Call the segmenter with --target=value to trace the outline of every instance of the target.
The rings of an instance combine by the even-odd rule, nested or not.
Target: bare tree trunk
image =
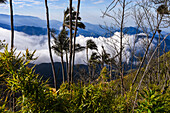
[[[149,50],[149,48],[153,40],[158,29],[162,19],[162,16],[157,26],[157,28],[156,28],[154,33],[150,41],[150,42],[147,47],[144,55],[139,67],[136,74],[135,75],[134,80],[133,78],[132,87],[137,79],[138,74],[139,76],[139,72],[140,72],[146,57]]]
[[[13,50],[14,46],[14,27],[13,14],[13,3],[12,2],[14,1],[10,0],[9,0],[10,8],[10,14],[11,28],[11,52]],[[12,105],[13,111],[14,113],[15,111],[15,94],[12,90],[12,95],[13,105],[12,103],[13,107]]]
[[[102,59],[101,63],[101,67],[103,70],[104,66],[104,59]]]
[[[93,68],[91,77],[91,81],[93,81],[96,69],[96,65],[95,64],[91,64],[93,65]]]
[[[163,67],[167,73],[165,75],[165,82],[162,89],[162,94],[165,94],[166,93],[166,89],[169,87],[168,82],[168,81],[170,78],[169,74],[170,70],[167,64],[166,58],[167,59],[166,57],[165,59],[166,55],[163,55]],[[166,43],[164,41],[164,46],[163,53],[165,54]]]
[[[13,105],[13,112],[15,112],[15,93],[16,92],[12,91],[13,95],[12,93]]]
[[[120,71],[121,79],[121,94],[123,97],[124,94],[124,90],[123,92],[124,89],[123,76],[122,61],[122,56],[123,48],[122,43],[123,35],[123,31],[124,19],[125,7],[126,3],[125,5],[125,0],[123,2],[123,10],[122,14],[121,27],[120,41],[120,57],[119,61],[120,65],[119,63],[120,67]]]
[[[14,45],[14,29],[13,16],[13,11],[12,0],[9,1],[10,5],[10,12],[11,26],[11,51],[13,49]]]
[[[158,86],[160,82],[160,46],[158,46]],[[160,36],[161,30],[158,30],[159,37],[158,41],[158,45],[160,42]]]
[[[65,81],[65,73],[64,64],[63,55],[61,55],[61,62],[62,70],[63,80],[63,84]]]
[[[77,10],[76,17],[75,27],[74,34],[74,38],[73,51],[73,55],[72,66],[71,75],[71,79],[73,80],[74,67],[75,57],[75,47],[76,41],[77,29],[77,25],[79,12],[80,4],[80,0],[78,0]],[[72,82],[73,82],[74,81],[72,81]]]
[[[162,89],[162,94],[165,94],[167,89],[168,89],[169,86],[168,83],[169,78],[168,80],[169,76],[169,73],[170,71],[168,66],[166,71],[165,78],[165,82]],[[167,65],[167,62],[166,63]]]
[[[48,45],[50,57],[52,69],[53,72],[54,84],[55,89],[57,90],[57,83],[56,74],[55,70],[54,63],[52,55],[51,47],[50,36],[50,31],[49,18],[49,14],[48,7],[47,0],[45,0],[46,12],[47,25],[48,39]]]
[[[87,64],[89,59],[88,58],[88,47],[86,47],[86,54],[87,62]]]
[[[110,61],[110,82],[112,79],[112,63]]]
[[[87,62],[89,74],[90,80],[91,78],[91,70],[88,57],[88,47],[86,47],[86,52]]]
[[[133,46],[132,53],[131,66],[131,76],[133,76],[132,69],[133,71],[133,64],[135,52],[135,44],[136,44],[134,40]],[[138,31],[139,27],[137,27],[136,35],[137,33],[138,35]],[[136,41],[136,37],[135,35],[135,39]]]
[[[70,54],[69,58],[68,71],[67,75],[68,73],[68,82],[70,86],[70,81],[72,84],[71,75],[71,70],[72,56],[72,47],[73,49],[72,44],[72,0],[70,0],[69,10],[70,8],[69,17],[70,15],[69,20],[69,22],[70,26],[69,24],[70,28],[70,37],[69,48],[70,52],[69,56]]]
[[[146,74],[149,67],[151,61],[158,48],[161,44],[168,36],[170,34],[166,35],[162,41],[160,42],[155,50],[149,60],[149,62],[148,62],[144,72],[140,81],[138,85],[138,87],[136,91],[135,102],[134,100],[133,111],[131,112],[134,112],[134,110],[137,99],[138,94],[143,80]]]
[[[66,72],[67,74],[68,72],[68,53],[66,49]],[[69,84],[69,79],[68,73],[67,75],[67,81]]]

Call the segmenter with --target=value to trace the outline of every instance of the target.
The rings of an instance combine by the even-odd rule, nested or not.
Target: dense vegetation
[[[31,112],[33,113],[38,112],[43,113],[66,112],[81,113],[79,112],[88,113],[99,112],[103,113],[120,112],[132,112],[133,104],[135,96],[135,89],[130,88],[133,76],[133,74],[129,74],[124,77],[126,89],[124,96],[121,96],[120,85],[120,81],[119,79],[107,82],[109,78],[107,76],[108,71],[106,67],[103,68],[98,79],[94,83],[90,83],[84,84],[80,82],[76,84],[71,84],[70,88],[67,83],[63,83],[56,92],[55,89],[48,87],[48,81],[43,81],[40,75],[34,73],[33,68],[35,67],[29,68],[27,67],[31,55],[16,54],[15,51],[9,52],[6,47],[5,51],[0,53],[0,67],[1,93],[1,103],[0,112],[10,112],[13,104],[15,105],[15,111],[24,113],[25,112]],[[161,59],[161,80],[159,84],[157,79],[155,73],[157,67],[152,64],[151,69],[153,71],[148,71],[147,75],[144,80],[142,84],[142,89],[138,97],[137,104],[135,104],[135,112],[170,112],[170,99],[169,76],[170,71],[168,70],[170,62],[170,51],[160,57]]]

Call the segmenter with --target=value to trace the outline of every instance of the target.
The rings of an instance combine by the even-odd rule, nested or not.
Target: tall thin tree
[[[158,46],[158,84],[159,86],[160,80],[160,46]],[[161,30],[158,30],[159,37],[158,41],[158,45],[160,44],[160,40]]]
[[[13,50],[14,46],[14,29],[13,16],[13,3],[12,2],[14,1],[10,0],[9,0],[10,8],[10,14],[11,28],[11,52]],[[15,94],[16,93],[12,92],[13,96],[12,94],[13,98],[13,112],[15,112]],[[4,1],[5,0],[3,0],[3,1]]]
[[[122,13],[122,17],[121,20],[122,18],[121,23],[121,27],[120,30],[121,30],[120,34],[121,32],[120,37],[120,60],[119,58],[120,67],[121,81],[121,94],[124,95],[124,90],[123,92],[124,88],[123,75],[123,71],[122,60],[123,46],[122,42],[123,36],[123,30],[124,24],[125,12],[126,0],[123,0],[123,2],[122,9],[123,9]]]
[[[69,12],[70,16],[69,14],[69,20],[70,34],[70,40],[69,44],[70,42],[69,47],[70,53],[69,56],[70,54],[69,58],[69,62],[67,76],[67,78],[69,85],[71,81],[71,70],[72,56],[72,47],[73,49],[72,42],[72,0],[70,0],[69,9],[70,9]]]
[[[49,52],[51,63],[53,74],[54,82],[54,86],[57,91],[57,83],[56,74],[55,70],[54,63],[52,55],[51,47],[50,36],[50,29],[49,16],[48,5],[47,0],[45,0],[46,13],[47,25],[48,39],[48,44]]]
[[[74,32],[74,36],[73,49],[73,58],[72,62],[71,75],[71,82],[73,82],[73,74],[74,68],[75,54],[75,48],[76,40],[77,28],[78,18],[80,6],[80,0],[78,0],[77,10],[76,15],[75,28]]]
[[[9,0],[10,6],[10,13],[11,27],[11,49],[13,49],[14,45],[14,29],[13,16],[13,9],[12,0]]]

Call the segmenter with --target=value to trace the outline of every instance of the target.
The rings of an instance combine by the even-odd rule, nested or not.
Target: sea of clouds
[[[48,49],[47,36],[31,36],[24,33],[15,31],[15,35],[14,44],[15,48],[17,48],[17,52],[21,52],[24,53],[27,48],[31,51],[37,50],[36,51],[35,56],[37,57],[38,55],[38,59],[32,63],[38,64],[43,63],[49,63],[50,61]],[[90,37],[85,37],[81,35],[77,37],[77,39],[76,43],[78,43],[83,46],[87,46],[86,45],[87,40],[91,39],[95,42],[98,47],[99,53],[101,53],[102,49],[101,45],[102,47],[103,45],[105,49],[107,53],[108,53],[112,56],[116,56],[118,53],[120,45],[119,41],[120,39],[120,33],[118,32],[116,32],[113,36],[109,38],[101,37],[96,38]],[[123,48],[123,60],[129,62],[129,61],[131,55],[131,51],[134,50],[136,54],[144,51],[144,48],[143,48],[148,40],[146,38],[142,39],[137,39],[135,35],[124,35],[123,42],[124,47]],[[7,29],[0,28],[0,40],[6,40],[6,43],[10,45],[10,34],[11,34],[10,30],[5,30]],[[84,49],[84,51],[77,53],[76,54],[76,58],[75,63],[78,64],[86,64],[86,52]],[[58,56],[53,52],[53,58],[55,62],[60,62],[60,57]],[[155,39],[151,45],[151,48],[153,48],[157,45],[155,45],[156,40]],[[89,50],[89,58],[90,56],[92,52],[93,51]]]

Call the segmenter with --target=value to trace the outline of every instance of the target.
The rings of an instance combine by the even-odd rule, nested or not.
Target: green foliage
[[[68,7],[64,12],[64,17],[63,26],[65,27],[69,27],[67,28],[71,27],[69,25],[69,17],[70,17],[69,13],[70,9]],[[75,9],[73,7],[72,9],[72,23],[73,25],[71,26],[75,27],[76,15],[77,12],[73,10]],[[78,27],[82,29],[85,29],[86,26],[81,22],[78,22],[77,24],[77,28]],[[81,21],[81,18],[78,13],[78,21]]]
[[[125,113],[132,112],[132,109],[135,96],[135,90],[131,88],[129,90],[125,91],[125,95],[123,96],[120,95],[120,79],[109,82],[107,82],[108,77],[108,71],[106,67],[103,68],[98,79],[96,83],[83,84],[81,83],[73,84],[69,87],[68,83],[62,84],[59,90],[57,92],[48,86],[48,81],[43,81],[39,75],[34,73],[34,67],[30,68],[27,66],[31,59],[26,58],[26,55],[22,55],[21,53],[16,54],[15,50],[8,51],[7,45],[3,52],[0,53],[0,76],[1,84],[5,85],[5,94],[0,96],[2,97],[0,105],[0,112],[6,113],[11,112],[10,109],[9,103],[12,99],[7,93],[11,93],[9,95],[12,95],[13,93],[17,94],[15,107],[18,113],[24,113],[83,113],[110,113],[114,112],[121,113]],[[156,84],[148,84],[149,90],[144,90],[140,93],[138,103],[135,110],[137,112],[170,112],[170,95],[169,80],[163,83],[165,87],[162,90],[162,85],[157,86]],[[131,86],[128,80],[132,77],[129,75],[124,77],[127,87]],[[142,88],[146,87],[144,84]],[[28,49],[26,53],[29,53]]]
[[[16,74],[18,69],[20,69],[21,64],[25,63],[24,62],[24,60],[21,56],[20,58],[21,53],[17,54],[16,56],[15,51],[15,50],[10,51],[12,52],[8,52],[8,49],[6,45],[4,52],[2,52],[4,53],[0,52],[0,76],[1,74],[0,79],[1,81],[5,81],[3,80],[7,77],[9,77],[9,75],[13,75]]]
[[[68,31],[65,30],[67,29],[62,29],[58,36],[56,37],[55,31],[51,31],[53,32],[51,34],[54,39],[54,46],[53,44],[52,48],[54,51],[58,56],[62,56],[68,52],[69,52],[69,39],[67,35],[68,35]],[[75,47],[75,52],[79,52],[84,50],[86,48],[80,45],[81,44],[76,44]]]
[[[138,109],[136,109],[136,111],[141,113],[142,112],[155,113],[160,112],[164,113],[165,112],[169,112],[167,105],[170,101],[166,99],[169,99],[164,97],[167,97],[164,95],[159,94],[159,93],[154,90],[148,89],[150,90],[143,90],[144,93],[140,93],[140,95],[142,98],[142,100],[138,102]]]
[[[170,12],[167,5],[160,5],[157,9],[158,14],[170,14]]]
[[[87,39],[86,46],[87,50],[88,48],[92,50],[98,50],[97,46],[93,40],[89,39],[88,41]]]
[[[108,73],[108,71],[106,67],[105,67],[101,70],[100,75],[98,78],[98,81],[106,82],[109,78],[107,77]]]
[[[0,113],[10,113],[10,111],[8,111],[5,107],[5,105],[1,106],[0,107]]]
[[[62,95],[63,98],[65,97],[63,95],[65,95],[68,100],[64,102],[69,102],[68,106],[67,104],[68,112],[77,113],[108,113],[112,112],[112,90],[107,89],[107,91],[103,85],[96,85],[90,84],[86,86],[81,84],[77,85],[73,84],[71,88],[71,92],[70,92],[67,90],[65,90],[67,86],[66,85],[62,85],[60,94],[58,95]],[[64,87],[64,91],[63,89]]]
[[[1,41],[0,39],[0,50],[4,48],[5,46],[4,41],[5,43],[5,40]]]
[[[54,39],[54,46],[53,44],[52,48],[55,52],[57,55],[62,56],[64,56],[62,55],[66,53],[65,52],[69,50],[69,41],[67,35],[68,35],[68,31],[67,31],[64,29],[63,28],[57,37],[55,36],[55,32],[54,30],[51,34]]]
[[[60,103],[65,102],[59,98],[57,98],[57,94],[52,92],[47,85],[47,81],[44,82],[39,75],[34,73],[33,68],[35,67],[29,68],[27,66],[29,62],[24,56],[26,55],[21,56],[21,53],[17,54],[16,55],[15,50],[10,52],[8,52],[8,48],[6,47],[3,53],[0,53],[0,61],[1,77],[2,83],[3,81],[6,86],[6,92],[11,92],[10,96],[14,93],[18,94],[19,96],[16,101],[18,103],[14,106],[17,108],[22,108],[17,110],[23,113],[28,112],[32,113],[39,112],[43,113],[52,112],[63,112],[64,108],[63,109]],[[5,105],[1,107],[1,111],[4,110],[5,106]],[[8,98],[10,99],[10,97],[5,97]],[[7,96],[9,95],[5,95],[3,96]]]
[[[25,60],[31,60],[29,61],[33,60],[37,60],[39,58],[37,57],[33,58],[33,57],[35,54],[36,50],[34,50],[31,54],[28,49],[26,49],[26,53],[22,55],[27,59]]]
[[[89,63],[92,65],[96,64],[94,63],[99,63],[99,59],[100,57],[96,52],[92,52],[92,54],[89,60]]]
[[[101,58],[101,62],[108,64],[110,60],[110,54],[108,54],[104,48],[104,46],[102,46],[102,51]]]
[[[130,99],[132,95],[133,95],[132,93],[128,93],[125,97],[120,96],[122,95],[117,95],[117,92],[111,88],[109,83],[106,83],[100,82],[97,84],[91,84],[83,85],[82,83],[75,85],[74,83],[71,87],[70,91],[66,89],[68,89],[68,84],[62,84],[59,90],[59,97],[65,100],[65,105],[63,106],[67,107],[67,112],[76,113],[105,113],[120,112],[124,112],[126,113],[131,111],[132,105],[132,100]],[[129,99],[125,99],[128,97]]]

